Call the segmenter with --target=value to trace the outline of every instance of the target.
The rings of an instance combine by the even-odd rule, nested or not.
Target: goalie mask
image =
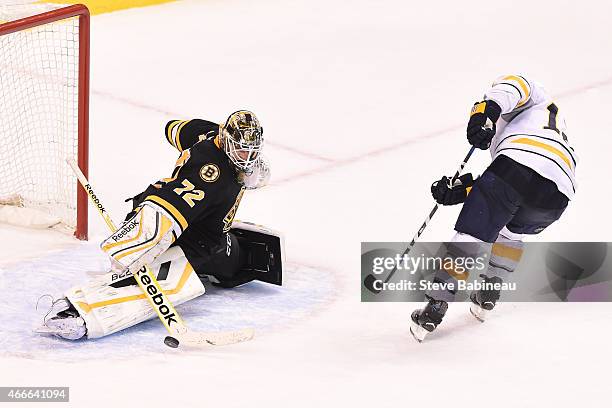
[[[263,130],[256,116],[251,111],[241,110],[231,114],[228,118],[222,130],[222,135],[223,145],[225,152],[237,169],[246,173],[250,173],[258,158],[263,147]]]

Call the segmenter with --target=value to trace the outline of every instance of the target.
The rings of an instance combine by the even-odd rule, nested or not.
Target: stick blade
[[[254,331],[251,327],[246,329],[243,329],[234,331],[222,332],[213,332],[209,333],[203,332],[195,332],[189,331],[183,334],[175,336],[182,346],[199,347],[211,345],[216,346],[221,346],[234,344],[251,340],[254,338]]]
[[[367,289],[371,292],[375,294],[382,292],[374,287],[374,282],[379,279],[372,275],[373,274],[368,274],[365,278],[363,283],[366,288]]]

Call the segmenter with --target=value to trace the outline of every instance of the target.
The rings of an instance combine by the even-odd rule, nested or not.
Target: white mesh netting
[[[64,224],[74,228],[76,224],[76,181],[65,160],[68,156],[77,161],[78,133],[78,107],[79,28],[78,17],[64,20],[4,35],[0,32],[0,203],[4,197],[19,197],[25,207],[35,208],[60,218]],[[31,5],[21,1],[13,1],[12,4],[0,3],[0,23],[38,14],[50,10],[48,5]]]

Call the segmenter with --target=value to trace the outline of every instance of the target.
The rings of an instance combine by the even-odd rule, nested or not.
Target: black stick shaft
[[[409,245],[403,253],[402,256],[403,257],[409,253],[414,246],[416,242],[416,240],[420,237],[438,209],[440,205],[436,203],[435,205],[415,235]],[[456,179],[457,179],[464,169],[469,159],[475,150],[475,146],[472,146],[456,172],[451,180],[451,186]],[[394,275],[397,270],[397,264],[384,281],[384,283],[388,283]]]

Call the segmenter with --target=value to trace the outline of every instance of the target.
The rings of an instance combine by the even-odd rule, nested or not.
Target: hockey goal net
[[[0,3],[0,220],[18,225],[42,226],[46,216],[48,227],[56,224],[74,232],[78,239],[87,239],[87,197],[66,162],[67,157],[75,160],[85,175],[88,176],[88,108],[89,86],[89,12],[84,5],[61,7],[39,4],[27,4],[23,1],[15,0],[12,4]]]

